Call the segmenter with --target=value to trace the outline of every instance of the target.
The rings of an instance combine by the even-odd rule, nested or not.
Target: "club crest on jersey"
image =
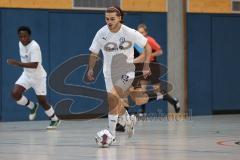
[[[119,39],[120,43],[124,43],[125,42],[125,38],[123,37],[122,37]]]
[[[122,74],[121,79],[124,84],[126,84],[129,79],[129,76],[127,75],[123,75]]]

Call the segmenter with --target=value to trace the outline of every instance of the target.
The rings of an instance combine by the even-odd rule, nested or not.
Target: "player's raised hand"
[[[7,64],[15,66],[19,66],[19,61],[16,60],[11,58],[8,58],[7,60]]]
[[[93,81],[94,79],[94,73],[93,69],[88,69],[87,76],[88,80]]]

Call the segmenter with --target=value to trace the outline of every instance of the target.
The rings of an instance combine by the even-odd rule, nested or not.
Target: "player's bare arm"
[[[156,56],[154,57],[162,55],[163,53],[162,49],[160,48],[161,49],[154,51],[156,52],[152,52],[151,56]]]
[[[143,53],[142,52],[139,56],[134,59],[134,63],[143,63],[145,59],[145,54]],[[163,52],[161,48],[160,48],[154,52],[151,53],[151,56],[159,56],[163,54]]]
[[[7,58],[7,62],[10,66],[11,65],[24,68],[37,68],[38,64],[38,62],[23,63],[14,59],[9,58],[8,60]]]
[[[88,69],[87,76],[88,80],[92,81],[93,79],[94,81],[94,71],[93,70],[95,66],[98,59],[98,54],[94,53],[91,53],[90,55]]]
[[[134,59],[134,63],[143,63],[145,60],[145,54],[143,53],[142,52],[139,56]]]
[[[145,59],[143,69],[143,74],[144,78],[145,78],[151,74],[151,73],[149,65],[151,53],[151,47],[147,42],[144,48]]]

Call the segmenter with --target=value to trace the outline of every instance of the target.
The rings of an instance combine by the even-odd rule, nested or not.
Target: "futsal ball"
[[[96,142],[99,147],[101,147],[105,148],[110,146],[114,140],[114,136],[108,131],[110,130],[105,129],[103,130],[102,130],[98,132],[97,131],[97,136],[95,138]]]

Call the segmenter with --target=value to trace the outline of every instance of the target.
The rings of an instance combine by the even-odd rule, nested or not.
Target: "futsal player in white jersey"
[[[17,104],[25,106],[30,109],[29,120],[34,120],[39,106],[39,104],[44,108],[46,114],[51,120],[51,122],[47,129],[55,129],[59,125],[60,121],[56,115],[52,106],[48,104],[46,97],[47,92],[46,81],[47,74],[42,65],[42,59],[41,50],[39,45],[36,41],[31,39],[31,29],[26,26],[22,26],[17,29],[19,40],[19,47],[21,62],[14,59],[8,59],[7,62],[10,65],[23,68],[23,72],[19,78],[15,83],[15,85],[12,91],[12,96],[15,100]],[[30,88],[33,88],[36,94],[39,103],[34,103],[28,99],[22,94]]]
[[[126,121],[127,132],[130,138],[134,132],[134,125],[136,121],[135,115],[129,116],[123,105],[122,100],[124,93],[130,88],[132,80],[134,79],[135,73],[134,74],[135,69],[133,64],[134,56],[134,51],[133,46],[135,43],[142,47],[147,51],[143,52],[146,54],[145,59],[145,64],[143,68],[143,76],[146,77],[151,74],[149,66],[149,62],[151,50],[146,38],[134,29],[130,28],[123,24],[123,14],[122,10],[116,6],[107,8],[105,13],[105,17],[106,25],[101,28],[96,34],[90,47],[90,57],[88,69],[87,76],[89,80],[94,80],[94,67],[98,58],[98,55],[101,49],[103,56],[103,72],[105,80],[106,89],[108,93],[109,112],[108,115],[109,125],[108,123],[109,130],[114,137],[116,136],[116,124],[119,116]]]

